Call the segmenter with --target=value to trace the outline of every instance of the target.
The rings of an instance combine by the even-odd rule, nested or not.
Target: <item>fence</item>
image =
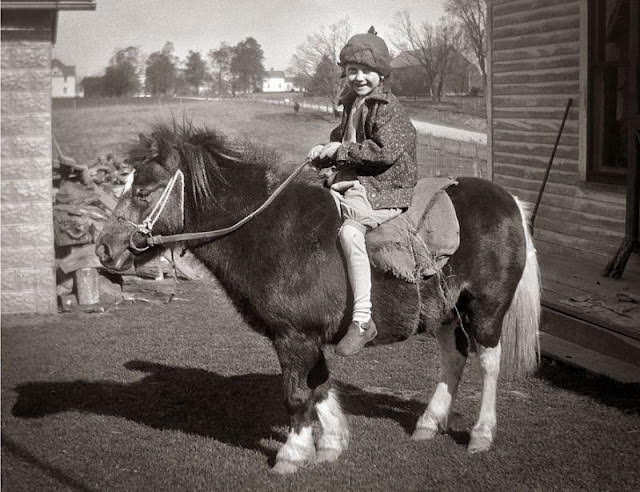
[[[52,109],[70,109],[98,107],[120,105],[152,105],[173,104],[185,102],[193,99],[204,100],[208,99],[204,98],[179,97],[167,96],[160,96],[140,97],[125,96],[121,97],[93,97],[71,98],[52,98]],[[213,100],[210,98],[207,100]]]

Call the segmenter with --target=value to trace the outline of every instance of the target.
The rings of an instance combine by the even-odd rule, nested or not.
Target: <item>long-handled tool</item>
[[[562,121],[553,149],[543,180],[531,217],[529,226],[532,233],[534,229],[534,224],[536,216],[546,184],[547,183],[551,168],[556,152],[563,130],[573,99],[569,97],[567,103]]]

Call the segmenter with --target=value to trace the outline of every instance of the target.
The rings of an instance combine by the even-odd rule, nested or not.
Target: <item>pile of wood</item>
[[[58,144],[54,142],[57,158],[54,162],[54,225],[58,275],[57,291],[62,309],[67,311],[78,310],[102,312],[105,305],[127,300],[132,301],[165,302],[175,295],[175,279],[186,279],[203,278],[208,273],[189,256],[179,257],[163,250],[159,254],[139,258],[135,267],[121,275],[114,276],[103,270],[95,253],[96,240],[116,205],[132,168],[127,162],[112,155],[101,157],[86,165],[77,164],[74,160],[61,154]]]
[[[68,161],[64,163],[60,160],[58,187],[55,191],[54,214],[55,244],[60,247],[94,243],[116,204],[128,176],[132,170],[127,163],[108,154],[105,158],[99,158],[89,165],[69,165]]]

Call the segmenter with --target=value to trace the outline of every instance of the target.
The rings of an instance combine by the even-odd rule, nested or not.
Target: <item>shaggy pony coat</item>
[[[336,237],[341,222],[329,192],[311,178],[310,174],[289,186],[263,213],[230,235],[214,240],[197,240],[184,244],[214,273],[250,326],[271,339],[282,368],[285,404],[290,418],[290,434],[276,457],[275,471],[287,473],[311,462],[336,460],[347,446],[349,435],[345,418],[331,384],[322,346],[341,339],[350,321],[351,295],[344,260]],[[536,366],[537,333],[540,307],[537,262],[521,207],[507,191],[485,180],[460,177],[458,185],[447,189],[460,221],[460,247],[447,264],[441,277],[433,276],[413,285],[374,269],[372,281],[373,317],[379,330],[377,344],[405,339],[423,328],[434,332],[439,342],[443,369],[440,382],[424,415],[418,420],[414,439],[432,438],[438,430],[444,430],[468,352],[478,350],[483,372],[483,395],[479,419],[471,432],[470,452],[488,449],[495,433],[495,390],[502,351],[504,371],[509,374],[530,373]],[[275,171],[275,154],[247,144],[238,147],[209,129],[159,125],[131,151],[130,160],[135,166],[134,177],[100,236],[96,250],[103,264],[111,270],[126,270],[134,259],[130,241],[141,241],[130,224],[140,224],[154,206],[168,181],[178,172],[184,175],[184,193],[173,192],[154,228],[153,234],[205,231],[229,226],[249,214],[265,201],[281,179]],[[316,415],[321,425],[321,434],[315,443],[311,426]]]

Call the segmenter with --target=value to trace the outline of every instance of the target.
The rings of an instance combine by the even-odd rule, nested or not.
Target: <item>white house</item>
[[[262,83],[262,92],[299,92],[300,88],[295,84],[293,78],[286,75],[284,71],[280,71],[271,69],[271,70],[265,72]]]
[[[75,69],[75,66],[67,66],[57,59],[53,59],[51,63],[51,97],[55,98],[76,97],[83,96],[78,92]]]

